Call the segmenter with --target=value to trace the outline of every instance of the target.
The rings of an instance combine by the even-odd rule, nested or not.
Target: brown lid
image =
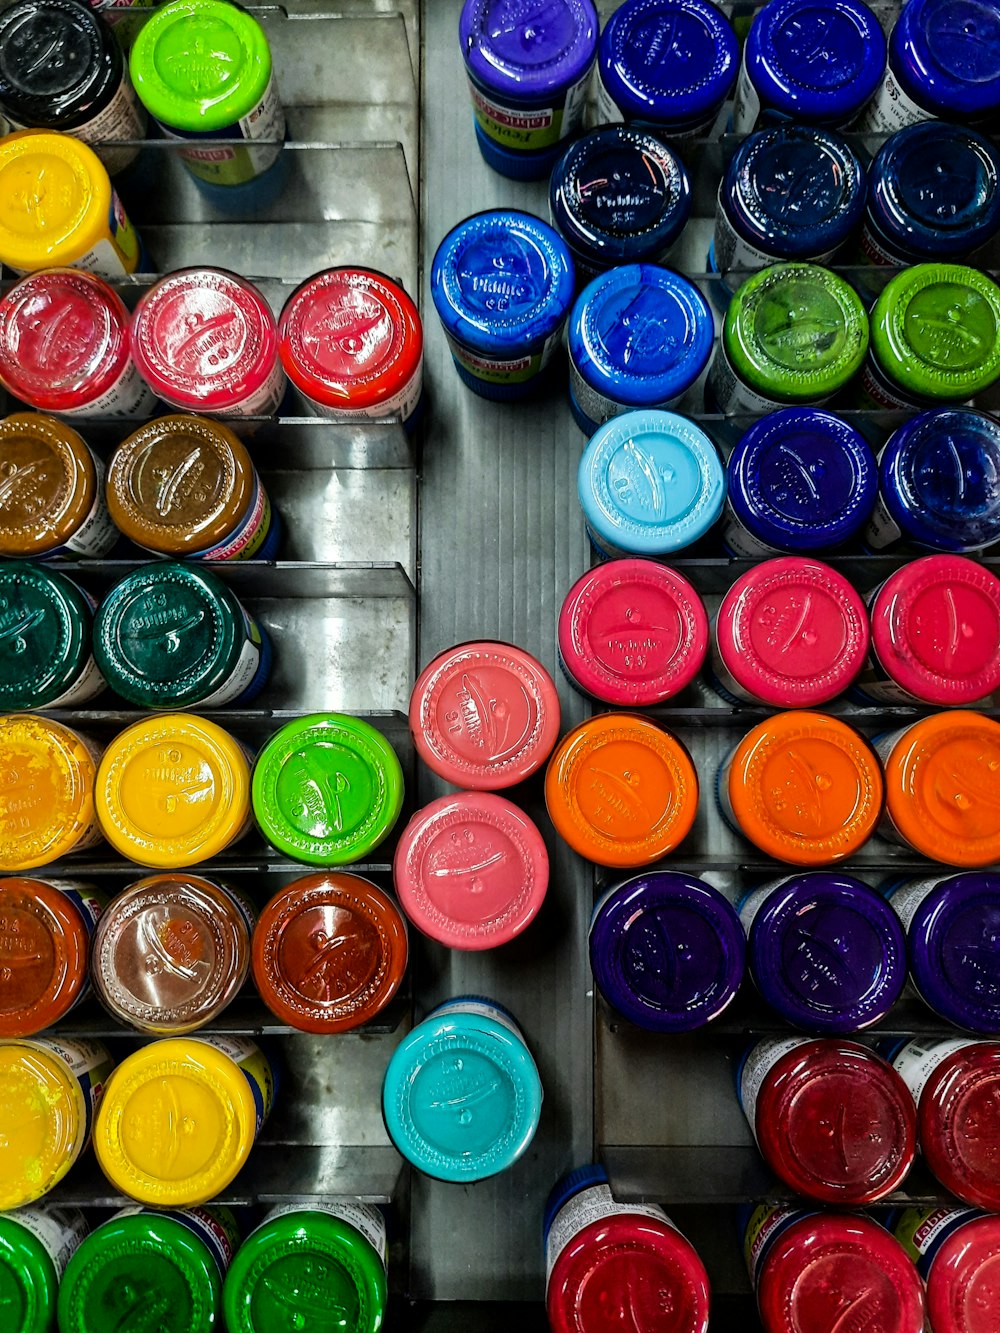
[[[225,425],[194,416],[178,414],[160,417],[134,432],[117,448],[110,461],[106,485],[109,510],[117,527],[138,546],[167,555],[190,556],[210,549],[227,537],[246,515],[254,497],[255,473],[249,454],[237,437]]]
[[[26,877],[11,877],[0,880],[0,1037],[27,1037],[54,1024],[69,1010],[85,990],[89,952],[89,926],[71,897],[57,885]]]
[[[80,435],[65,424],[43,414],[26,412],[13,414],[0,421],[0,555],[22,557],[43,555],[63,545],[88,517],[98,497],[98,478],[94,459]]]

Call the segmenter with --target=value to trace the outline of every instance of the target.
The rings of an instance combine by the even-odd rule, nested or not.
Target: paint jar
[[[19,872],[45,865],[75,851],[91,848],[102,840],[93,797],[97,761],[101,752],[87,738],[54,720],[29,714],[16,714],[0,718],[0,752],[5,763],[0,778],[0,871]]]
[[[15,711],[81,706],[103,692],[105,682],[97,667],[91,645],[93,603],[77,585],[63,575],[23,561],[0,561],[0,710]]]
[[[0,1282],[9,1333],[45,1333],[55,1327],[57,1293],[67,1262],[89,1232],[87,1220],[79,1209],[41,1205],[0,1215]]]
[[[906,1208],[890,1214],[887,1224],[913,1260],[927,1287],[927,1303],[930,1326],[938,1333],[990,1333],[1000,1325],[1000,1297],[993,1277],[1000,1254],[1000,1219],[971,1209],[944,1206],[935,1208]]]
[[[500,790],[525,780],[546,762],[558,738],[560,723],[559,701],[555,685],[546,669],[531,655],[511,645],[490,641],[461,644],[438,655],[423,669],[412,691],[409,707],[409,726],[418,755],[429,768],[452,785],[473,790]]]
[[[682,742],[650,720],[633,714],[602,713],[577,726],[564,737],[550,759],[545,780],[545,803],[556,832],[576,853],[600,865],[627,868],[649,865],[675,849],[691,830],[698,809],[699,785],[694,764]]]
[[[589,83],[597,48],[598,16],[591,0],[559,0],[541,9],[512,10],[504,0],[465,0],[459,22],[459,42],[469,83],[477,142],[486,164],[506,177],[524,180],[546,178],[569,138],[582,127]]]
[[[396,995],[403,981],[408,958],[408,941],[405,923],[395,903],[382,889],[357,875],[340,872],[304,876],[280,889],[262,911],[253,938],[253,976],[261,998],[277,1019],[296,1029],[319,1034],[348,1031],[373,1022]]]
[[[423,1174],[442,1181],[466,1184],[505,1172],[528,1150],[537,1128],[542,1106],[542,1087],[535,1063],[513,1015],[492,1001],[463,995],[438,1006],[401,1041],[390,1059],[382,1087],[382,1107],[386,1128],[398,1151]]]

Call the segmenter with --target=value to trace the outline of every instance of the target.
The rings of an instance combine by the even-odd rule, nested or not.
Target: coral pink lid
[[[929,1077],[920,1096],[918,1120],[921,1146],[928,1166],[945,1188],[965,1202],[995,1212],[1000,1211],[1000,1135],[998,1131],[997,1108],[1000,1103],[1000,1042],[971,1042],[945,1056]]]
[[[640,706],[660,703],[686,688],[701,669],[708,647],[708,618],[700,598],[685,577],[657,562],[641,559],[611,560],[591,570],[574,584],[563,603],[558,626],[559,651],[567,672],[583,690],[598,699],[615,705]]]
[[[558,737],[560,718],[558,697],[552,678],[536,659],[518,648],[498,642],[484,641],[459,645],[439,655],[421,673],[410,696],[409,721],[417,752],[432,771],[457,786],[478,790],[498,790],[519,783],[545,763]]]
[[[744,689],[772,707],[807,708],[827,702],[845,690],[863,667],[869,646],[868,614],[859,594],[841,574],[819,561],[800,557],[784,557],[763,562],[738,579],[721,603],[716,626],[719,653],[727,670]]]
[[[965,1222],[944,1241],[934,1258],[927,1280],[928,1311],[934,1333],[996,1333],[1000,1326],[1000,1216],[979,1216]]]
[[[548,887],[549,861],[544,841],[532,820],[510,802],[493,794],[465,792],[440,798],[415,813],[401,835],[392,865],[397,896],[406,915],[423,933],[449,947],[480,951],[506,943],[520,934],[539,912]]]
[[[1000,688],[1000,577],[963,555],[933,554],[910,563],[889,577],[878,591],[871,609],[872,647],[884,671],[906,691],[923,702],[952,707],[977,702]]]

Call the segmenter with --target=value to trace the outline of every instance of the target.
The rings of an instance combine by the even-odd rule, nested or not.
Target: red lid
[[[396,892],[404,912],[423,933],[449,947],[479,951],[503,944],[520,934],[539,912],[548,887],[549,861],[544,842],[535,824],[511,802],[492,794],[464,792],[440,798],[415,813],[404,830],[396,850],[393,869]]]
[[[1000,1211],[1000,1119],[997,1109],[1000,1104],[1000,1042],[972,1042],[944,1058],[931,1074],[919,1099],[919,1138],[927,1164],[944,1187],[964,1201],[991,1211]]]
[[[418,753],[432,771],[457,786],[480,791],[507,788],[528,777],[546,761],[559,735],[560,713],[557,691],[549,674],[535,658],[513,646],[485,640],[456,646],[435,658],[419,676],[412,692],[409,708],[409,724]]]
[[[35,408],[52,412],[79,410],[111,390],[130,361],[128,311],[114,290],[98,276],[75,269],[57,269],[37,272],[16,283],[0,301],[0,379],[10,392]]]
[[[54,884],[30,878],[13,877],[0,879],[0,1038],[25,1037],[41,1031],[58,1021],[81,996],[87,984],[91,931],[73,901]]]
[[[708,1279],[703,1264],[689,1242],[666,1222],[639,1214],[622,1213],[589,1223],[572,1237],[555,1262],[547,1286],[547,1312],[552,1333],[653,1333],[653,1329],[671,1333],[707,1333],[710,1299]]]
[[[778,1176],[796,1192],[820,1201],[848,1206],[867,1204],[886,1197],[899,1186],[913,1164],[916,1147],[916,1108],[905,1083],[891,1066],[864,1046],[839,1039],[817,1039],[797,1046],[774,1064],[758,1093],[755,1118],[757,1139],[763,1156]]]
[[[934,1259],[927,1280],[928,1310],[934,1333],[996,1333],[1000,1326],[1000,1216],[982,1216],[966,1222],[943,1242]]]
[[[260,395],[276,372],[278,356],[275,316],[259,291],[251,283],[223,269],[191,268],[171,273],[149,289],[137,305],[132,324],[132,353],[142,376],[161,399],[180,409],[197,412],[224,411]]]
[[[660,703],[687,687],[701,669],[708,647],[708,618],[700,598],[687,580],[661,563],[642,559],[611,560],[592,569],[575,583],[563,603],[558,626],[559,651],[567,671],[583,690],[597,699],[616,705],[639,706]]]
[[[716,626],[719,653],[726,668],[742,688],[769,705],[784,708],[809,708],[831,700],[847,688],[863,667],[869,647],[868,615],[862,598],[841,574],[817,560],[791,556],[765,561],[737,580],[722,602]]]
[[[872,646],[884,671],[911,695],[924,702],[952,707],[977,702],[1000,688],[1000,577],[967,557],[938,553],[911,562],[888,578],[877,593],[871,610]]]
[[[422,325],[415,304],[402,288],[381,273],[350,267],[326,270],[305,281],[287,301],[279,319],[281,361],[290,380],[308,397],[326,408],[365,410],[389,405],[406,388],[421,366],[423,347]]]

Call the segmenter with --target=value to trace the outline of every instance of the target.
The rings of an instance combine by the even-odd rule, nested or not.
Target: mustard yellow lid
[[[95,793],[97,815],[106,838],[118,852],[145,866],[162,869],[186,868],[220,853],[245,831],[250,821],[250,787],[248,759],[239,744],[219,726],[195,715],[179,713],[152,717],[133,724],[111,741],[98,769]]]
[[[20,871],[42,866],[94,841],[97,833],[93,795],[96,764],[90,748],[77,733],[55,721],[30,714],[0,716],[0,871]]]
[[[87,1129],[86,1105],[80,1084],[66,1063],[52,1054],[41,1045],[30,1041],[13,1041],[0,1044],[0,1211],[18,1208],[44,1195],[66,1174],[84,1145]]]
[[[0,260],[23,273],[49,267],[70,266],[109,234],[109,218],[112,196],[108,174],[93,150],[69,135],[27,130],[0,137]]]

